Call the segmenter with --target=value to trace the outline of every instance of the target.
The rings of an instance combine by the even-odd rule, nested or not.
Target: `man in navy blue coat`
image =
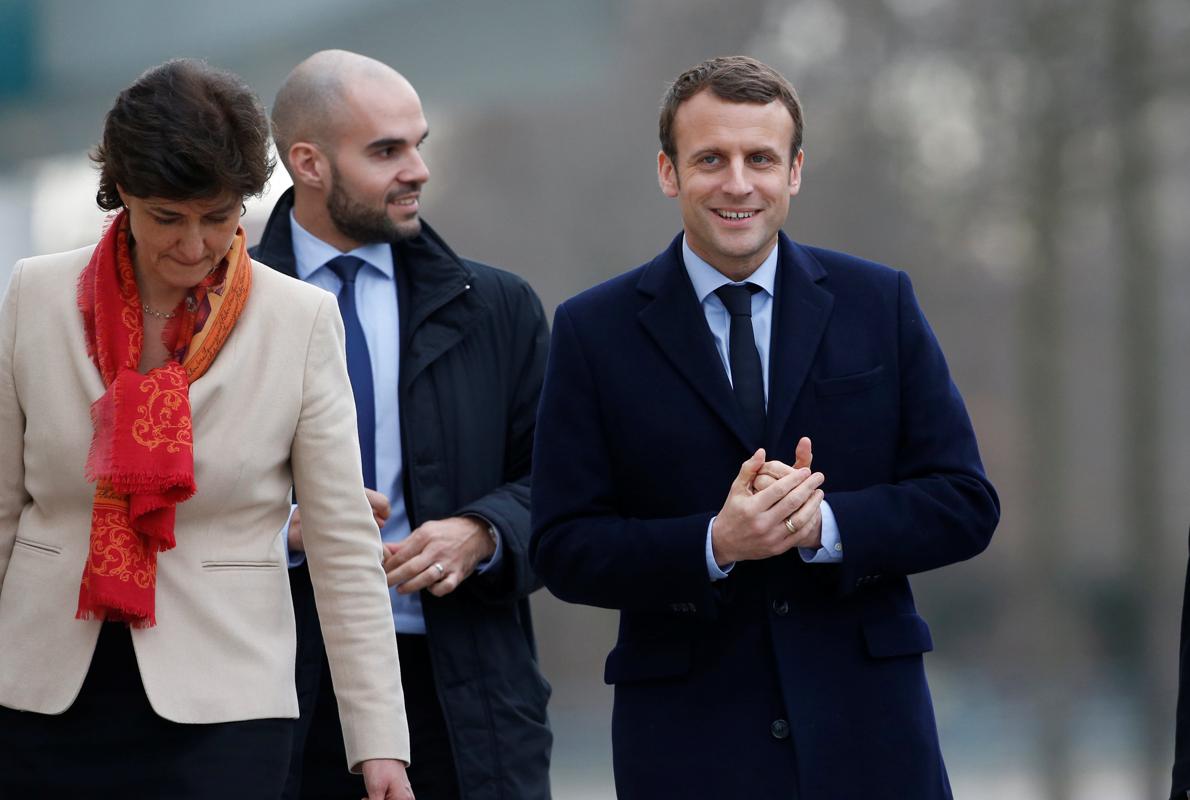
[[[802,175],[802,114],[794,89],[774,70],[752,59],[736,57],[706,61],[677,78],[662,103],[659,179],[663,192],[680,203],[684,231],[652,262],[567,300],[557,311],[534,452],[532,557],[547,586],[563,600],[621,610],[618,642],[606,661],[605,680],[615,686],[613,740],[616,786],[621,800],[712,797],[835,800],[854,798],[951,798],[921,656],[933,648],[928,626],[916,612],[907,575],[970,558],[985,549],[999,517],[998,498],[984,474],[969,417],[905,274],[871,262],[793,242],[780,231]]]

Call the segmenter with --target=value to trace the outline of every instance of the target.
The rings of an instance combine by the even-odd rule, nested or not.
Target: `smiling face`
[[[419,202],[421,188],[429,178],[429,171],[418,150],[428,135],[428,127],[418,96],[409,83],[394,73],[390,76],[362,79],[354,84],[344,99],[345,117],[337,126],[339,134],[328,155],[331,181],[325,200],[327,213],[337,231],[356,245],[410,238],[420,233]]]
[[[130,196],[120,188],[119,195],[128,210],[132,241],[132,258],[143,300],[158,307],[169,308],[178,301],[183,293],[203,280],[226,256],[232,244],[240,222],[241,198],[229,193],[216,198],[181,201]]]
[[[791,197],[799,191],[803,153],[791,159],[790,148],[795,123],[786,107],[777,100],[766,104],[729,102],[704,89],[679,106],[674,119],[675,158],[671,161],[663,152],[659,154],[659,182],[665,195],[679,200],[687,243],[697,255],[733,280],[744,280],[762,263],[775,245],[778,233],[787,216]]]

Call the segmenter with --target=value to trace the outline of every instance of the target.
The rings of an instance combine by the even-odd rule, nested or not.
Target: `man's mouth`
[[[737,220],[748,219],[754,216],[757,212],[753,211],[733,211],[717,209],[714,212],[720,217],[727,220]]]

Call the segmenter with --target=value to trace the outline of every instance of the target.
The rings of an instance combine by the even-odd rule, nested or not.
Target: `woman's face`
[[[197,284],[220,263],[230,248],[239,225],[241,205],[241,199],[232,193],[217,198],[181,201],[137,197],[127,194],[121,188],[120,195],[129,213],[129,221],[134,244],[132,252],[133,261],[142,290],[156,294],[188,290]]]

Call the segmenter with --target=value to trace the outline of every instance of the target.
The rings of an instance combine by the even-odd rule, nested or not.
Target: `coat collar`
[[[742,425],[734,396],[682,259],[680,234],[663,253],[646,265],[637,284],[638,291],[652,299],[638,314],[641,324],[696,392],[733,432],[750,453],[763,443],[752,441]],[[781,233],[778,242],[778,261],[772,337],[770,347],[770,380],[767,429],[763,444],[771,446],[783,441],[782,436],[797,396],[806,379],[833,306],[833,295],[818,284],[828,277],[824,268],[810,252]]]
[[[460,340],[465,332],[487,308],[477,292],[470,291],[475,279],[475,273],[471,266],[458,257],[438,234],[423,220],[421,233],[416,237],[392,245],[395,267],[406,274],[408,282],[408,308],[402,308],[403,325],[409,333],[409,349],[403,356],[401,380],[403,385],[410,381],[428,364]],[[254,258],[296,279],[296,264],[293,251],[290,215],[294,202],[294,191],[291,187],[284,192],[273,209],[258,246],[251,251]]]

